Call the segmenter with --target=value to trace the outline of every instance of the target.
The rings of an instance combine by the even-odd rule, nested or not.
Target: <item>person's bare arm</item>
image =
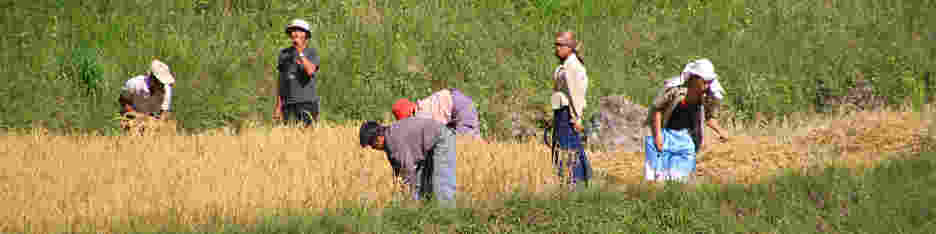
[[[725,141],[730,140],[730,137],[726,135],[724,129],[721,128],[717,119],[710,119],[706,120],[706,125],[710,128],[714,130],[716,134],[721,140]]]
[[[658,152],[663,150],[663,146],[664,140],[662,133],[662,118],[663,116],[662,111],[654,111],[653,115],[652,124],[652,133],[654,137],[655,142],[654,143],[657,148]]]
[[[714,130],[719,139],[723,141],[727,141],[731,139],[720,125],[718,120],[720,116],[720,112],[721,100],[716,99],[712,98],[707,98],[705,102],[705,125]]]
[[[275,120],[278,120],[282,118],[282,97],[277,94],[273,97],[275,98],[275,102],[274,107],[273,114],[272,118]]]
[[[277,83],[276,88],[274,92],[274,100],[275,98],[274,105],[273,116],[271,117],[275,120],[280,120],[282,117],[282,110],[283,102],[281,94],[282,96],[282,85],[283,85],[281,80],[277,80],[276,85]]]

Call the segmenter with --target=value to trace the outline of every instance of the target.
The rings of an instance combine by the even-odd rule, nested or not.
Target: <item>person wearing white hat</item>
[[[290,123],[300,121],[308,127],[319,118],[319,98],[316,91],[316,74],[319,69],[319,56],[314,48],[309,47],[308,42],[311,37],[310,26],[305,20],[295,19],[285,26],[285,32],[292,42],[291,46],[280,51],[278,58],[277,69],[279,73],[278,93],[275,99],[275,105],[272,118]]]
[[[680,76],[674,77],[665,81],[663,88],[651,104],[647,123],[651,130],[652,135],[645,138],[646,147],[645,178],[652,181],[667,180],[685,181],[694,172],[696,155],[701,149],[703,142],[703,123],[713,129],[722,140],[729,140],[717,122],[717,116],[720,103],[724,96],[724,90],[718,82],[718,76],[711,61],[707,59],[700,59],[687,64]]]
[[[140,114],[149,115],[158,119],[166,119],[170,110],[171,104],[172,89],[175,79],[167,65],[161,61],[157,60],[152,60],[150,67],[150,71],[145,75],[140,75],[127,80],[122,88],[118,101],[121,108],[120,115],[130,118],[134,118]]]

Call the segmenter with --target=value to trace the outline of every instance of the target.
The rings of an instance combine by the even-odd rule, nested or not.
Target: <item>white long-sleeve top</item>
[[[581,124],[584,117],[584,109],[587,105],[586,100],[586,94],[588,83],[587,71],[584,66],[575,54],[572,54],[555,70],[553,78],[556,85],[554,88],[551,100],[553,109],[558,109],[564,106],[569,106],[571,115],[570,122]]]
[[[150,95],[150,88],[146,81],[147,76],[143,75],[140,75],[127,80],[121,91],[129,94],[145,96],[145,97]],[[164,84],[165,92],[164,100],[161,105],[161,110],[166,111],[170,111],[172,92],[172,86]]]

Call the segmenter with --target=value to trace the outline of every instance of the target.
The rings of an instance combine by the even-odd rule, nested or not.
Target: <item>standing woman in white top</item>
[[[134,77],[128,80],[122,88],[118,101],[120,105],[120,114],[125,117],[132,119],[140,115],[148,115],[157,119],[166,119],[171,106],[172,86],[175,80],[170,71],[168,65],[158,60],[152,60],[150,70],[147,74]]]
[[[579,53],[579,43],[572,32],[560,32],[556,34],[555,47],[555,53],[560,63],[553,76],[554,87],[551,102],[554,113],[552,149],[554,162],[558,165],[560,178],[573,185],[579,182],[587,182],[590,177],[590,164],[584,150],[584,146],[582,142],[584,111],[586,104],[585,98],[588,81],[585,67]]]

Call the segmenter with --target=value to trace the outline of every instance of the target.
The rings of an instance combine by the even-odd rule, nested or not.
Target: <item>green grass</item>
[[[445,210],[431,207],[405,208],[401,206],[379,211],[379,215],[372,215],[373,211],[349,209],[317,215],[287,215],[263,217],[257,226],[232,225],[228,224],[205,229],[225,233],[453,233],[750,233],[927,233],[936,228],[936,161],[934,153],[925,153],[906,160],[889,161],[860,173],[852,169],[828,167],[815,169],[808,172],[783,175],[768,183],[748,186],[685,185],[671,184],[662,188],[637,186],[622,190],[606,186],[575,193],[544,197],[521,195],[498,204]],[[175,231],[168,229],[162,229],[167,233]]]
[[[118,89],[124,80],[145,72],[149,60],[155,56],[167,62],[178,78],[173,108],[183,128],[193,130],[235,124],[247,120],[270,121],[275,77],[274,64],[277,50],[289,45],[281,29],[290,18],[303,18],[313,23],[313,44],[323,56],[319,87],[323,100],[323,119],[334,121],[383,118],[393,100],[400,97],[420,98],[443,86],[462,88],[477,100],[485,135],[509,135],[510,112],[517,111],[544,113],[550,89],[548,80],[556,63],[551,42],[556,30],[578,31],[590,77],[587,114],[598,112],[598,97],[625,93],[641,103],[648,102],[662,78],[675,75],[690,58],[711,57],[729,95],[724,108],[747,120],[757,111],[773,116],[808,109],[815,101],[817,80],[825,81],[834,96],[843,93],[859,75],[870,80],[894,105],[909,100],[916,106],[924,101],[923,73],[933,71],[936,33],[927,23],[936,21],[936,1],[825,0],[821,1],[667,0],[596,0],[574,1],[544,0],[424,0],[375,1],[355,0],[338,1],[150,0],[123,1],[1,0],[0,71],[5,80],[0,86],[0,128],[34,127],[95,129],[117,127],[113,117]],[[421,72],[410,72],[410,64],[420,68]],[[90,85],[97,95],[88,95]]]

